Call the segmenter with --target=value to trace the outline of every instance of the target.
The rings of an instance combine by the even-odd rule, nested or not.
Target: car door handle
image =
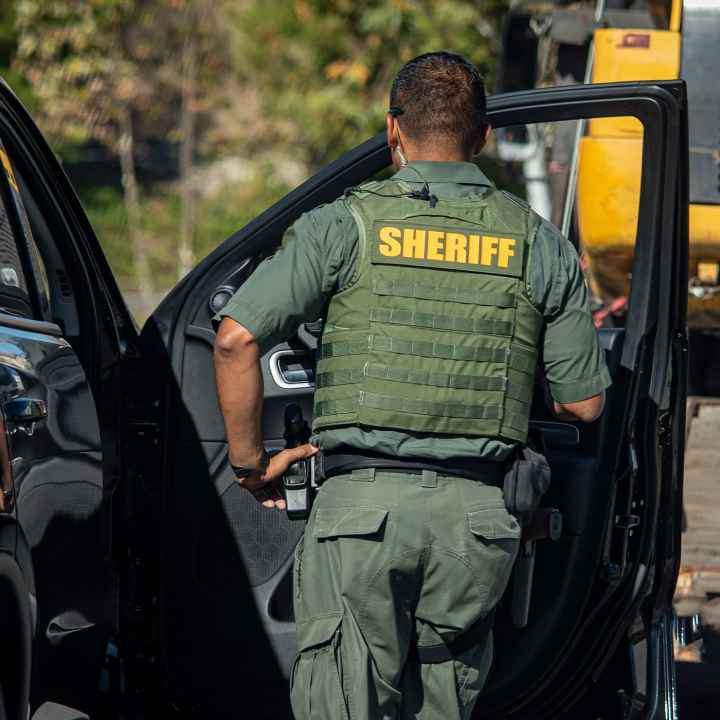
[[[47,406],[44,400],[33,398],[24,398],[23,397],[10,399],[3,403],[3,407],[6,420],[19,424],[27,424],[39,421],[47,417]]]

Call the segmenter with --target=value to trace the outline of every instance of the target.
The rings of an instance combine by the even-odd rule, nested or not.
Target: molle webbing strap
[[[367,337],[362,339],[330,342],[322,342],[317,350],[317,356],[319,360],[324,360],[337,357],[366,354],[369,346]]]
[[[457,402],[436,402],[389,396],[366,392],[361,392],[358,396],[344,399],[320,401],[318,407],[320,415],[329,415],[351,413],[355,412],[359,405],[373,409],[432,416],[484,420],[500,420],[502,415],[502,406],[495,404],[474,405]]]
[[[534,376],[537,368],[537,359],[536,354],[532,351],[522,350],[515,345],[510,351],[509,366],[511,368],[530,375]]]
[[[367,364],[366,366],[328,371],[319,370],[316,377],[317,388],[340,385],[355,384],[362,382],[368,378],[404,383],[448,388],[500,392],[505,391],[509,384],[505,377],[492,377],[469,375],[458,375],[414,369],[387,366],[376,364]]]
[[[340,415],[354,415],[363,407],[373,411],[388,411],[396,413],[482,421],[499,422],[502,408],[498,405],[467,405],[459,403],[437,403],[379,395],[372,393],[363,392],[350,398],[321,401],[317,402],[317,415],[325,417]],[[503,427],[512,428],[518,432],[512,435],[521,440],[527,432],[527,419],[525,414],[506,411],[502,418]]]
[[[505,308],[516,307],[516,298],[513,293],[499,292],[486,292],[479,289],[429,285],[376,278],[373,282],[373,292],[378,295],[458,303]]]
[[[371,335],[363,339],[322,343],[320,349],[320,359],[344,356],[363,354],[370,350],[423,357],[482,362],[508,363],[511,368],[528,373],[534,373],[536,362],[535,352],[517,347],[489,348],[479,344],[468,346],[421,341],[413,341],[390,336]]]
[[[370,313],[370,322],[377,322],[435,329],[472,333],[497,335],[509,337],[513,332],[513,325],[512,321],[482,318],[468,318],[456,316],[442,315],[398,309],[378,308],[371,308]]]
[[[529,410],[532,399],[534,384],[534,377],[527,375],[520,381],[515,382],[509,379],[507,383],[507,397],[527,405]]]

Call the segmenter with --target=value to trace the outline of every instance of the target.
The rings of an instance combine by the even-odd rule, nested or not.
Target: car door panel
[[[236,688],[232,678],[238,673],[253,676],[261,698],[257,702],[269,718],[288,711],[287,679],[293,659],[295,638],[292,622],[292,598],[286,587],[291,573],[293,552],[302,532],[303,524],[289,521],[283,512],[264,512],[251,495],[238,485],[227,461],[224,426],[218,409],[213,375],[206,370],[212,366],[212,334],[207,300],[213,288],[209,289],[186,331],[182,359],[183,377],[196,377],[195,382],[182,384],[180,412],[173,423],[177,438],[172,444],[177,462],[182,463],[183,473],[172,479],[175,512],[170,522],[163,521],[164,536],[172,538],[172,550],[163,562],[167,579],[182,584],[182,593],[164,595],[163,606],[172,623],[164,650],[172,660],[170,669],[176,679],[174,702],[188,702],[183,689],[205,693],[205,712],[222,713],[234,702]],[[266,391],[263,432],[269,451],[284,448],[283,413],[288,391],[276,386],[268,365],[270,353],[262,361]],[[207,630],[197,626],[197,617],[228,618],[228,613],[244,620],[225,624],[221,633],[208,637]],[[308,419],[311,415],[313,388],[306,388],[298,398]],[[206,658],[201,669],[190,659],[199,655]],[[289,350],[285,343],[274,350]]]
[[[657,388],[667,384],[667,369],[652,356],[664,350],[671,327],[658,318],[671,301],[658,297],[658,287],[675,287],[679,279],[665,272],[653,253],[680,243],[664,224],[679,207],[664,180],[680,152],[675,123],[684,93],[680,82],[552,89],[492,97],[488,110],[495,127],[550,120],[633,115],[644,123],[643,173],[631,308],[636,310],[623,329],[603,331],[601,337],[614,383],[603,419],[581,429],[552,420],[537,394],[532,418],[536,430],[550,438],[548,454],[555,478],[545,502],[564,511],[566,530],[558,543],[539,543],[531,620],[525,629],[513,629],[508,622],[507,601],[498,616],[497,664],[477,717],[552,718],[570,692],[580,692],[630,624],[623,614],[636,612],[640,587],[647,587],[655,520],[658,511],[657,470],[652,450],[659,413]],[[383,136],[378,136],[336,161],[220,246],[172,292],[143,329],[144,362],[153,361],[147,378],[167,378],[162,387],[139,384],[143,395],[166,411],[158,420],[158,435],[165,459],[155,491],[163,500],[162,531],[156,555],[164,570],[157,590],[161,599],[160,634],[163,652],[162,681],[169,685],[171,702],[204,713],[226,714],[243,688],[254,693],[260,717],[273,717],[287,708],[287,676],[294,652],[292,629],[292,552],[303,529],[281,513],[264,510],[235,483],[225,457],[224,428],[215,397],[212,366],[213,314],[222,303],[211,300],[240,286],[255,266],[279,244],[283,232],[300,213],[339,195],[346,186],[368,179],[388,165],[389,157]],[[300,402],[307,419],[311,420],[313,363],[307,333],[302,333],[268,352],[261,360],[265,387],[263,431],[268,448],[282,447],[282,413],[287,402]],[[642,494],[638,531],[632,535],[632,504]],[[581,660],[581,648],[592,642],[597,655]],[[197,624],[197,618],[212,618],[212,623]],[[641,470],[633,465],[637,457],[645,464]],[[664,411],[676,412],[666,401]]]
[[[618,413],[613,406],[617,397],[622,398],[627,391],[618,375],[624,329],[600,330],[601,343],[605,351],[608,366],[614,379],[606,398],[608,410],[593,425],[580,427],[578,446],[549,449],[547,455],[552,471],[552,485],[542,501],[542,506],[560,509],[563,517],[562,538],[557,542],[538,542],[536,546],[536,564],[529,624],[521,629],[513,628],[507,616],[507,596],[496,627],[496,665],[484,694],[484,710],[491,717],[495,705],[503,708],[508,693],[522,687],[528,690],[547,681],[540,668],[546,673],[559,672],[569,657],[568,650],[594,592],[598,598],[595,580],[609,565],[602,539],[605,535],[608,513],[613,501],[614,488],[605,472],[599,472],[606,450],[601,438],[607,437],[606,426],[617,421]]]
[[[123,347],[131,349],[134,330],[97,241],[59,164],[27,113],[6,85],[0,82],[0,194],[6,214],[0,236],[0,403],[6,420],[14,499],[11,515],[0,518],[3,533],[14,526],[14,556],[23,571],[34,619],[35,649],[32,665],[31,710],[46,703],[90,711],[98,710],[100,679],[110,634],[117,629],[117,580],[112,567],[111,496],[119,478],[116,443],[119,415],[112,380]],[[28,301],[24,309],[4,302],[8,283],[27,290]],[[21,262],[25,278],[22,283],[5,270],[9,262]],[[27,695],[22,700],[24,718],[27,713]]]
[[[101,444],[94,403],[83,370],[70,345],[57,333],[47,335],[48,323],[40,323],[36,331],[32,320],[25,321],[0,315],[0,402],[6,417],[15,487],[15,515],[30,546],[38,600],[36,682],[34,693],[39,697],[50,697],[79,706],[94,693],[112,621],[111,604],[104,590],[109,541],[104,506]]]

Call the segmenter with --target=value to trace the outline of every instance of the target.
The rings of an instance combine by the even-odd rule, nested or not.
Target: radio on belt
[[[285,495],[287,512],[289,519],[294,520],[306,519],[308,515],[310,506],[311,478],[311,462],[308,458],[296,462],[289,467],[283,477],[283,484]],[[310,429],[303,416],[301,408],[296,403],[289,403],[285,409],[285,431],[284,436],[287,448],[292,448],[307,443],[310,437]]]

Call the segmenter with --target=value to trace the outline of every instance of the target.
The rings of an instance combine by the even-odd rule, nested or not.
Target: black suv
[[[381,134],[340,157],[226,241],[179,283],[138,333],[72,187],[30,117],[7,87],[1,86],[0,101],[0,719],[67,717],[289,718],[288,679],[294,652],[291,567],[302,526],[279,512],[264,510],[233,481],[214,386],[212,316],[279,242],[285,229],[302,213],[388,168],[389,152]],[[533,408],[533,431],[543,437],[554,480],[544,503],[563,511],[564,529],[558,542],[537,542],[534,585],[527,627],[513,628],[507,606],[498,612],[495,666],[474,718],[675,718],[671,602],[679,561],[686,368],[687,226],[687,115],[684,83],[671,81],[553,88],[491,97],[488,111],[495,128],[586,118],[634,115],[643,125],[642,177],[628,314],[621,326],[599,331],[613,379],[603,418],[585,428],[552,420],[541,401]],[[265,386],[264,434],[268,448],[283,446],[283,408],[292,400],[311,416],[317,324],[310,324],[262,358]]]

